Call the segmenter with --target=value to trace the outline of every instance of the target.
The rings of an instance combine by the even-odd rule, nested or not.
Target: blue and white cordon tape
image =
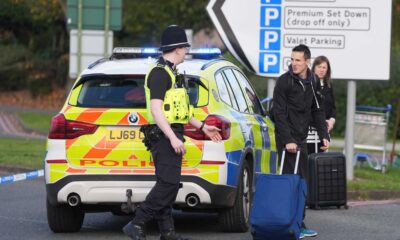
[[[18,181],[27,180],[31,180],[40,177],[44,175],[44,170],[41,169],[41,170],[32,171],[30,172],[13,175],[0,177],[0,184],[10,183]]]

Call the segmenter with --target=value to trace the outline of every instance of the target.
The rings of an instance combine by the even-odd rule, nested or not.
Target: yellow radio
[[[178,123],[187,124],[190,119],[193,115],[193,106],[190,105],[189,98],[187,92],[185,88],[175,88],[167,91],[164,99],[163,108],[164,113],[169,123]]]

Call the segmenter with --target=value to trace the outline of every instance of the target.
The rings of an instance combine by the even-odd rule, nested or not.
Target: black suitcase
[[[335,206],[339,207],[344,206],[347,210],[347,192],[346,169],[346,161],[345,157],[342,153],[334,152],[326,152],[322,153],[313,153],[309,155],[308,191],[307,204],[311,209],[319,209],[320,207]]]

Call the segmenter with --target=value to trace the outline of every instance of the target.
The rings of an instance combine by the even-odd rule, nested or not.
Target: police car
[[[76,81],[61,111],[53,118],[47,142],[47,152],[44,163],[47,198],[47,208],[48,224],[53,232],[72,232],[80,230],[85,212],[100,211],[110,211],[115,214],[132,213],[136,205],[144,200],[155,182],[154,167],[150,154],[142,142],[143,136],[139,130],[140,126],[147,123],[146,106],[144,88],[145,75],[160,53],[154,48],[115,48],[111,57],[97,61],[84,70]],[[184,63],[178,65],[179,72],[184,73],[190,101],[194,108],[195,117],[221,129],[222,141],[217,143],[210,141],[203,132],[189,125],[185,126],[185,144],[188,152],[183,156],[181,184],[174,207],[184,210],[214,210],[219,213],[220,225],[223,231],[240,232],[247,231],[250,205],[256,179],[258,174],[276,172],[276,149],[273,124],[267,116],[253,88],[244,74],[237,66],[221,57],[220,49],[191,49]]]

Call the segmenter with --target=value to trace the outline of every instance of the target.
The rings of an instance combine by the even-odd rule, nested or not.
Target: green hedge
[[[68,55],[66,54],[58,58],[46,54],[42,52],[35,52],[33,55],[27,48],[22,45],[0,45],[0,50],[3,54],[0,57],[0,91],[14,91],[24,89],[28,89],[31,93],[33,97],[50,93],[53,87],[64,87],[66,82],[68,71]]]
[[[0,56],[0,90],[7,90],[5,91],[24,89],[26,86],[26,80],[28,73],[24,68],[26,65],[27,60],[30,56],[29,50],[22,45],[13,45],[1,46],[0,44],[0,52],[2,53]]]

